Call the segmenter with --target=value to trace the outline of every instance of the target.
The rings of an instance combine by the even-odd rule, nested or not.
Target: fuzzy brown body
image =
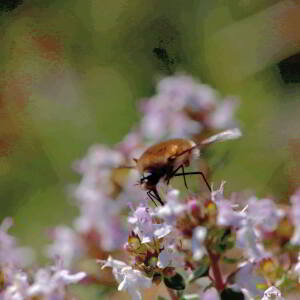
[[[193,147],[196,144],[192,141],[187,139],[172,139],[162,142],[158,143],[148,148],[137,161],[137,168],[141,174],[146,171],[150,171],[154,168],[161,167],[165,165],[170,164],[175,168],[180,165],[184,164],[184,165],[188,164],[190,159],[191,153],[185,153],[184,155],[178,156],[181,153]]]
[[[155,174],[154,178],[160,179],[165,177],[166,180],[168,180],[176,169],[181,166],[188,166],[192,157],[197,153],[199,153],[199,149],[192,149],[195,144],[193,141],[186,139],[171,139],[166,141],[158,143],[148,148],[141,156],[137,161],[137,168],[141,175],[143,175],[146,173]],[[150,180],[145,186],[145,189],[150,189],[151,185],[155,185],[158,183],[154,180]],[[187,153],[182,154],[185,150]],[[187,151],[187,150],[191,149],[191,152]]]

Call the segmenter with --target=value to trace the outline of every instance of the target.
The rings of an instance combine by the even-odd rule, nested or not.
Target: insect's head
[[[142,188],[146,190],[149,190],[156,186],[160,178],[156,173],[146,172],[141,177],[139,183]]]

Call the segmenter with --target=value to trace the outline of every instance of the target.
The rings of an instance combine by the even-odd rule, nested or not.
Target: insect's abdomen
[[[193,141],[186,139],[172,139],[154,145],[150,147],[145,151],[137,162],[137,167],[141,174],[142,173],[147,170],[160,167],[164,168],[166,165],[170,164],[170,158],[174,158],[173,165],[181,164],[190,159],[191,153],[189,152],[179,156],[178,155],[184,151],[189,149],[195,145]]]

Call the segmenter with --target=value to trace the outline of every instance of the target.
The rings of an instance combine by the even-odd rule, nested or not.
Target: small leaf
[[[222,256],[222,260],[226,263],[229,264],[233,264],[237,263],[243,259],[243,257],[235,258],[231,258],[224,256],[223,258]]]
[[[161,296],[159,296],[158,295],[157,300],[167,300],[167,299]]]
[[[226,229],[217,230],[213,232],[214,239],[214,243],[213,247],[215,250],[216,251],[221,254],[234,247],[235,243],[235,237],[234,235],[229,228],[224,228]]]
[[[221,293],[221,300],[245,300],[244,294],[240,291],[232,290],[234,289],[226,288],[228,289],[224,289]]]
[[[185,289],[185,282],[183,277],[178,273],[177,272],[174,276],[170,277],[166,277],[164,278],[164,282],[167,287],[171,289],[177,290],[181,290]]]
[[[191,278],[189,280],[190,283],[194,282],[196,279],[207,276],[208,274],[209,266],[208,262],[203,262],[193,273]]]

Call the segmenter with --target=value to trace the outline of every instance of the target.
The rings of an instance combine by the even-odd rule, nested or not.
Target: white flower
[[[178,253],[176,250],[176,246],[174,245],[168,245],[168,243],[165,243],[164,246],[164,250],[161,251],[158,257],[158,260],[157,265],[159,268],[172,267],[183,267],[184,265],[184,261],[182,256],[178,254]]]
[[[119,260],[113,259],[110,255],[107,260],[107,262],[106,260],[101,268],[102,269],[103,269],[107,267],[111,267],[112,269],[113,274],[118,282],[120,282],[121,281],[123,277],[121,275],[121,269],[127,266],[127,264]]]
[[[296,274],[297,274],[299,279],[298,280],[300,283],[300,252],[298,255],[298,263],[295,265],[294,270]]]
[[[232,226],[236,228],[240,228],[241,227],[245,224],[247,215],[244,211],[238,211],[234,210],[232,203],[226,200],[225,200],[218,202],[218,214],[217,221],[218,225],[223,226]]]
[[[74,225],[75,229],[81,233],[87,233],[93,230],[97,232],[101,238],[101,244],[99,245],[103,250],[110,251],[115,250],[121,248],[126,239],[126,231],[123,227],[120,221],[120,208],[118,204],[110,198],[99,191],[98,193],[94,193],[94,196],[87,201],[83,201],[80,206],[80,216],[75,220]]]
[[[281,293],[276,287],[272,286],[268,288],[264,293],[264,295],[262,299],[260,300],[284,300],[284,299],[281,295]]]
[[[18,247],[16,238],[11,235],[7,232],[11,226],[12,226],[13,222],[12,218],[6,217],[0,225],[0,265],[6,265],[22,267],[29,265],[33,261],[34,255],[32,249],[25,247]]]
[[[212,188],[211,197],[213,202],[216,202],[214,203],[219,204],[224,198],[224,186],[226,183],[226,181],[222,181],[220,186],[219,189],[215,190],[213,190],[213,185]]]
[[[292,216],[292,220],[295,226],[294,234],[293,235],[290,241],[291,244],[296,245],[300,245],[300,189],[299,189],[292,195],[290,200],[292,204],[291,214]]]
[[[207,230],[205,227],[199,226],[195,228],[193,232],[192,243],[192,247],[193,257],[195,260],[199,260],[206,254],[206,250],[204,245],[205,237],[206,239]]]
[[[153,213],[151,209],[143,206],[139,206],[135,211],[133,215],[133,216],[128,218],[129,223],[135,225],[134,231],[139,237],[141,241],[141,243],[147,243],[151,241],[155,238],[159,239],[160,238],[164,237],[169,234],[172,230],[172,226],[164,223],[163,224],[159,224],[153,223],[151,214],[152,215]]]
[[[157,94],[146,101],[142,103],[142,111],[144,114],[141,123],[141,132],[147,140],[151,139],[156,141],[163,138],[180,137],[187,137],[201,132],[206,127],[219,129],[232,127],[235,123],[233,117],[236,106],[236,101],[231,99],[218,102],[219,97],[216,91],[209,86],[201,83],[188,76],[182,75],[178,75],[164,78],[157,84]]]
[[[274,231],[276,228],[279,221],[284,215],[284,214],[283,210],[277,208],[274,202],[270,199],[258,199],[255,197],[251,197],[248,202],[247,215],[252,221],[254,225],[259,225],[264,231],[269,232]],[[257,213],[259,210],[259,214]]]
[[[74,230],[66,226],[57,226],[53,232],[54,236],[54,240],[53,244],[47,247],[46,252],[50,258],[54,259],[55,257],[59,257],[63,260],[66,267],[70,267],[74,259],[81,255],[83,251],[84,247],[81,241]]]
[[[56,267],[42,269],[38,270],[35,277],[33,284],[28,288],[27,293],[28,297],[42,296],[46,299],[53,299],[54,296],[58,300],[64,300],[66,291],[65,288],[67,285],[77,283],[83,279],[87,275],[83,272],[79,272],[74,274],[70,274],[68,270],[55,266]]]
[[[113,267],[113,273],[116,279],[119,284],[118,289],[120,291],[126,291],[131,294],[133,300],[142,300],[141,294],[139,290],[141,288],[147,288],[151,287],[152,282],[150,278],[145,277],[139,270],[136,270],[131,267],[127,265],[123,262],[118,260],[114,260],[110,255],[106,262],[102,267],[102,269],[106,267]]]
[[[258,284],[264,284],[266,283],[263,277],[260,276],[255,273],[255,265],[252,263],[246,262],[248,263],[242,263],[234,276],[234,281],[237,286],[242,290],[247,290],[249,295],[253,297],[257,297],[257,296],[261,297],[263,294],[261,290],[257,289]]]
[[[3,300],[23,300],[27,298],[27,289],[29,285],[28,282],[27,274],[26,274],[22,272],[17,272],[14,276],[14,277],[11,283],[5,290],[3,293]],[[0,295],[0,299],[1,297],[1,293]]]
[[[259,240],[259,236],[253,225],[250,220],[247,220],[246,224],[237,231],[236,238],[236,246],[239,248],[243,248],[248,255],[249,259],[252,261],[258,261],[262,259],[270,256],[270,254],[264,250],[263,245],[258,242]]]
[[[119,292],[120,291],[126,291],[131,294],[133,300],[138,300],[142,299],[141,294],[139,290],[141,288],[150,288],[152,283],[151,279],[144,276],[139,270],[133,270],[132,267],[129,266],[125,267],[120,271],[123,276],[123,280],[120,283],[118,287]]]
[[[236,126],[236,125],[233,118],[237,107],[237,103],[236,99],[226,99],[220,103],[217,107],[215,111],[210,115],[207,121],[210,127],[214,128],[219,129],[234,127]]]
[[[157,211],[156,215],[162,218],[168,224],[173,225],[176,221],[177,216],[186,210],[186,205],[182,204],[178,201],[179,199],[179,191],[174,189],[172,189],[167,192],[166,198],[167,200],[164,206],[157,207]]]

